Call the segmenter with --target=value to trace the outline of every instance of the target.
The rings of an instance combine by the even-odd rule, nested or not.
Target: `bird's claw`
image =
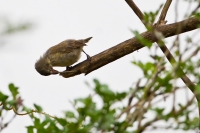
[[[71,66],[66,66],[66,70],[64,71],[71,71],[69,70],[73,67]]]
[[[88,54],[87,56],[87,60],[91,61],[91,58]]]

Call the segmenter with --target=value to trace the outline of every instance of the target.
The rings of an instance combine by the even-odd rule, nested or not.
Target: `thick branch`
[[[72,77],[76,75],[78,75],[82,73],[88,74],[89,73],[100,68],[101,67],[106,65],[118,59],[135,51],[141,49],[139,48],[145,47],[136,39],[138,38],[134,37],[132,38],[127,40],[121,43],[102,52],[92,57],[90,62],[88,61],[84,61],[74,66],[69,70],[71,71],[66,71],[59,74],[66,78]],[[197,18],[191,17],[193,18],[186,19],[186,20],[171,24],[165,25],[160,26],[156,27],[156,30],[162,33],[165,38],[179,34],[193,30],[197,29],[200,22]],[[153,43],[154,42],[158,41],[153,31],[147,31],[143,33],[142,32],[141,36],[146,39]]]

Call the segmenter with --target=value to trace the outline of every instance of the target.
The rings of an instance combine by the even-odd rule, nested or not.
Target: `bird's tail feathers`
[[[85,43],[89,42],[90,39],[92,39],[92,37],[88,37],[90,38],[83,39],[84,44]]]

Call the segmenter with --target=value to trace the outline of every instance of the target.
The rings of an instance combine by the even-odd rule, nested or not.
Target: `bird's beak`
[[[51,74],[59,74],[59,71],[53,69],[51,72]]]

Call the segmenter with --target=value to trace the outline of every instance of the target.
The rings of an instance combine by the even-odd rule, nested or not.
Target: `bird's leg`
[[[91,58],[84,50],[82,50],[86,55],[87,56],[87,60],[89,60],[90,62]]]

